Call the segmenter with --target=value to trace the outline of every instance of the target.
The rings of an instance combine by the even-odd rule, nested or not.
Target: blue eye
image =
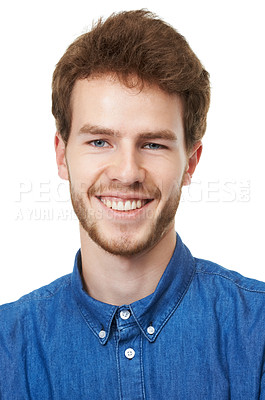
[[[97,140],[95,140],[90,143],[92,144],[96,147],[104,147],[104,145],[106,142],[106,141],[99,139]]]
[[[164,148],[164,146],[156,143],[149,143],[147,144],[143,147],[149,146],[149,149],[153,150],[157,150],[163,148]]]

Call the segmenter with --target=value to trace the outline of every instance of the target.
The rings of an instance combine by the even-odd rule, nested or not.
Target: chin
[[[129,257],[139,254],[151,247],[153,240],[153,234],[148,234],[147,232],[143,232],[141,235],[139,231],[134,233],[128,229],[122,229],[118,232],[114,232],[114,230],[110,230],[110,232],[108,235],[103,233],[95,226],[88,229],[84,228],[91,239],[99,246],[110,254]]]

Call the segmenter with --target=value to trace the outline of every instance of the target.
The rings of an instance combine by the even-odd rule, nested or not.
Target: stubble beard
[[[183,183],[183,178],[182,176],[181,184],[174,189],[174,193],[169,197],[156,219],[150,224],[149,233],[140,241],[136,242],[130,233],[130,229],[125,226],[120,226],[120,232],[121,234],[118,239],[111,237],[108,238],[101,232],[97,222],[97,217],[93,212],[89,215],[85,200],[87,200],[88,196],[85,197],[76,191],[70,181],[70,191],[73,208],[81,225],[91,239],[99,246],[107,252],[116,255],[127,257],[131,257],[144,252],[152,248],[161,240],[171,227],[180,201]],[[150,218],[148,212],[146,218]]]

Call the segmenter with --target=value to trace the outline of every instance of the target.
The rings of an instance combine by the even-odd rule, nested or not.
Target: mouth
[[[110,209],[117,211],[123,212],[127,212],[142,208],[147,204],[153,201],[155,199],[126,199],[110,197],[106,197],[96,196],[104,205]]]

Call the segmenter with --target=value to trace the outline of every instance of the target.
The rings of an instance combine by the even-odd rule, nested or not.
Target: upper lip
[[[95,196],[98,197],[113,197],[130,200],[130,199],[145,200],[152,200],[152,198],[148,196],[144,196],[139,194],[133,193],[115,193],[111,192],[113,193],[105,193]]]

